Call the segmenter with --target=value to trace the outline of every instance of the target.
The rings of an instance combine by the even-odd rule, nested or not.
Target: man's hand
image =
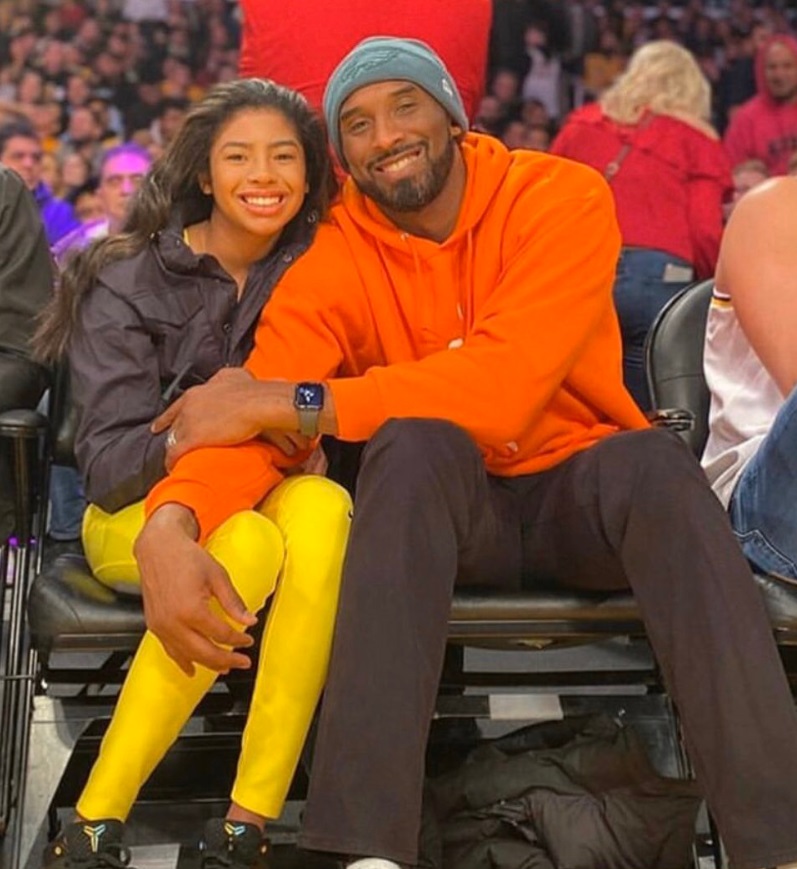
[[[135,554],[139,567],[147,628],[158,637],[167,653],[187,675],[193,676],[195,663],[225,674],[232,669],[249,669],[250,659],[233,649],[251,647],[252,637],[230,625],[219,613],[219,608],[233,622],[246,626],[255,625],[256,617],[248,612],[221,565],[195,541],[197,531],[193,513],[178,504],[165,504],[152,515],[136,541]]]
[[[297,417],[293,402],[293,386],[285,381],[258,381],[242,368],[223,368],[205,384],[189,389],[152,423],[151,430],[158,433],[168,429],[166,468],[171,470],[178,458],[190,450],[201,446],[230,445],[250,440],[268,429],[294,432],[297,428]]]

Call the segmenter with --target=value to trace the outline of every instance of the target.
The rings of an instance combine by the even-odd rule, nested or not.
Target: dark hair
[[[201,191],[198,178],[209,173],[210,151],[220,129],[237,113],[251,109],[275,109],[295,126],[305,155],[308,191],[300,211],[283,230],[281,238],[288,242],[311,215],[324,216],[336,189],[322,124],[302,95],[268,80],[252,78],[233,81],[215,86],[206,97],[192,107],[176,136],[142,183],[132,203],[130,213],[120,234],[101,239],[71,258],[60,279],[58,292],[42,313],[40,325],[33,339],[35,356],[42,362],[54,362],[63,355],[76,320],[81,298],[94,284],[101,270],[110,263],[133,256],[145,248],[154,234],[166,228],[176,211],[186,226],[209,218],[214,199]]]
[[[4,152],[7,144],[10,139],[16,137],[20,137],[40,142],[40,138],[31,124],[26,121],[12,121],[0,126],[0,156]]]
[[[180,111],[186,111],[191,107],[191,102],[187,98],[179,97],[164,97],[161,101],[158,115],[162,116],[166,111],[174,109]]]
[[[74,206],[79,198],[84,195],[96,193],[98,188],[98,178],[92,174],[87,181],[75,188],[69,191],[64,198],[67,202]]]

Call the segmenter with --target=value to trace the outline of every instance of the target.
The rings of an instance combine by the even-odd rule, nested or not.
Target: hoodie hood
[[[755,76],[758,96],[772,106],[780,105],[771,95],[765,74],[765,61],[768,50],[773,44],[780,44],[787,48],[797,60],[797,38],[784,34],[775,34],[766,41],[756,53],[755,64]]]
[[[442,247],[458,243],[472,231],[483,217],[502,184],[511,164],[510,153],[501,142],[491,136],[470,132],[463,137],[459,146],[465,162],[466,172],[466,186],[457,222],[450,236],[442,242]],[[372,200],[362,194],[350,176],[343,185],[341,206],[345,217],[335,208],[336,216],[343,219],[347,217],[385,244],[403,248],[407,233],[399,229],[378,207]]]

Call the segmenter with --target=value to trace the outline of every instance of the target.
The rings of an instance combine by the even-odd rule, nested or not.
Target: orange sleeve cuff
[[[333,397],[339,438],[346,441],[362,441],[370,438],[386,420],[386,413],[379,390],[375,382],[367,376],[331,380],[327,384]]]
[[[243,446],[202,448],[191,452],[180,458],[171,473],[152,488],[145,501],[145,512],[147,519],[159,507],[167,503],[178,503],[193,511],[200,530],[199,542],[204,542],[215,529],[235,513],[254,508],[284,477],[273,464],[268,447],[264,444],[252,442]]]

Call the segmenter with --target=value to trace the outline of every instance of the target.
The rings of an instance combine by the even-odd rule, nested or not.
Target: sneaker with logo
[[[120,821],[112,819],[94,821],[82,821],[69,824],[58,838],[47,846],[44,853],[43,866],[47,869],[127,869],[133,869],[129,866],[131,857],[129,849],[122,844],[122,839],[124,826]]]
[[[247,823],[222,819],[210,819],[205,825],[203,837],[199,845],[201,869],[267,869],[268,865],[267,855],[268,843],[257,826]]]

